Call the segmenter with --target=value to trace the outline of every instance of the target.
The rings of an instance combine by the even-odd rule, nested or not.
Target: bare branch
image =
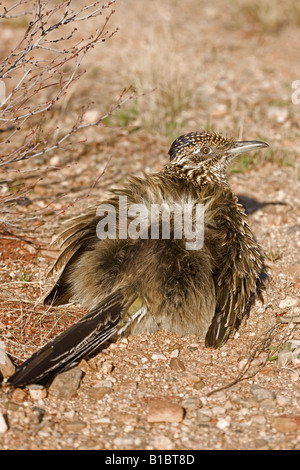
[[[84,142],[83,132],[88,128],[102,125],[104,120],[135,96],[135,91],[130,88],[123,91],[117,101],[100,117],[91,122],[84,119],[92,104],[87,102],[77,113],[73,121],[68,119],[68,124],[59,120],[64,118],[59,111],[70,94],[70,87],[81,78],[85,71],[82,67],[82,61],[91,50],[109,39],[116,33],[118,29],[108,30],[109,23],[114,11],[112,7],[117,0],[98,0],[85,4],[76,0],[18,0],[12,5],[7,6],[0,2],[0,24],[5,25],[6,21],[21,21],[25,25],[23,35],[18,37],[16,44],[4,59],[0,63],[0,81],[4,84],[1,88],[0,109],[0,136],[1,140],[0,169],[5,170],[29,171],[16,167],[16,163],[72,148],[72,145]],[[13,195],[5,193],[1,199],[2,203],[12,202],[26,193],[26,188]],[[10,224],[15,222],[16,215],[11,214],[10,219],[5,222]],[[6,214],[6,206],[0,212]],[[7,89],[7,95],[2,91]],[[52,117],[58,115],[58,120]],[[98,19],[102,20],[100,25]]]

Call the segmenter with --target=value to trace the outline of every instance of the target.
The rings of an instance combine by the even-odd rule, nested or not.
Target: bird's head
[[[225,172],[226,168],[237,155],[254,150],[268,147],[268,144],[260,141],[234,141],[215,132],[210,132],[204,131],[202,132],[192,132],[178,137],[173,143],[169,151],[171,165],[179,165],[187,170],[205,170],[215,174],[221,175]]]

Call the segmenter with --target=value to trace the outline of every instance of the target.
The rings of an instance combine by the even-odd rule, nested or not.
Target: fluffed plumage
[[[240,153],[266,147],[265,143],[256,141],[244,142],[234,142],[215,133],[195,132],[181,136],[175,140],[169,151],[170,161],[158,174],[131,177],[124,188],[112,192],[112,197],[102,203],[114,208],[117,216],[110,229],[109,238],[98,239],[97,228],[105,216],[98,211],[100,204],[91,208],[83,215],[72,220],[59,237],[62,252],[52,269],[63,271],[45,300],[46,305],[62,305],[74,300],[89,309],[89,313],[22,364],[8,381],[12,386],[22,386],[32,383],[47,383],[58,373],[71,367],[95,350],[109,338],[120,335],[155,331],[162,329],[181,335],[195,334],[204,339],[207,347],[220,348],[239,327],[243,318],[248,316],[256,296],[260,297],[267,277],[260,249],[251,232],[244,210],[229,187],[226,176],[226,168],[233,158]],[[203,246],[192,249],[187,249],[191,234],[184,233],[182,238],[178,238],[175,232],[175,215],[171,212],[169,237],[163,237],[163,217],[161,208],[163,204],[180,210],[188,204],[201,204],[204,209],[204,237]],[[127,237],[120,236],[124,231],[120,215],[120,198],[127,201],[127,209],[141,203],[147,210],[156,209],[155,221],[147,219],[147,225],[143,224],[143,215],[139,219],[139,238],[128,237],[129,225],[135,221],[134,211],[129,213],[125,226]],[[199,221],[194,210],[192,214],[192,229]],[[150,237],[155,232],[156,238]]]

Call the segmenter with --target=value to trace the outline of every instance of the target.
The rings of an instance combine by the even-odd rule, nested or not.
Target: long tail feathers
[[[15,387],[24,386],[31,384],[41,384],[46,385],[52,380],[55,375],[66,370],[79,363],[82,358],[88,356],[112,336],[117,332],[117,326],[121,318],[124,307],[124,303],[123,296],[119,293],[108,296],[104,301],[94,308],[75,324],[34,354],[20,366],[16,370],[16,372],[8,379],[8,384]]]

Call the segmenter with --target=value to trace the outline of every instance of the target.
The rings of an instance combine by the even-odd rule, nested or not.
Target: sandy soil
[[[41,301],[53,281],[45,276],[57,253],[49,244],[63,222],[103,196],[110,187],[121,184],[129,173],[156,172],[168,161],[167,151],[174,138],[183,133],[209,127],[238,139],[264,139],[273,149],[236,162],[229,173],[230,183],[247,209],[252,228],[265,253],[272,277],[267,291],[264,311],[258,303],[237,335],[218,351],[206,350],[197,337],[177,337],[164,332],[119,340],[89,362],[79,364],[84,373],[79,386],[63,397],[59,388],[51,391],[13,391],[4,386],[0,391],[0,413],[4,418],[0,440],[0,449],[146,449],[150,450],[243,449],[300,449],[300,383],[298,362],[271,360],[258,372],[268,350],[262,347],[251,364],[249,377],[220,391],[216,390],[233,382],[241,371],[254,345],[261,345],[273,326],[278,325],[271,346],[287,353],[287,340],[300,340],[298,323],[289,324],[284,320],[291,314],[299,317],[300,295],[300,197],[299,128],[300,106],[292,102],[292,82],[300,78],[298,55],[300,32],[295,19],[288,16],[282,25],[280,9],[274,8],[275,22],[266,24],[267,12],[261,17],[250,14],[246,1],[200,2],[196,0],[152,2],[117,1],[110,27],[119,26],[119,32],[86,59],[87,74],[75,87],[67,106],[59,111],[65,124],[84,100],[95,100],[94,113],[104,114],[125,87],[131,84],[138,88],[139,97],[117,112],[104,127],[86,129],[86,142],[69,151],[54,154],[9,170],[3,176],[2,195],[22,181],[34,186],[25,199],[8,207],[23,217],[15,236],[3,229],[0,242],[1,338],[9,354],[17,364],[85,313],[79,305],[45,309]],[[10,25],[5,31],[2,53],[14,43],[13,29]],[[27,219],[40,214],[43,222]],[[156,423],[157,408],[163,419]]]

